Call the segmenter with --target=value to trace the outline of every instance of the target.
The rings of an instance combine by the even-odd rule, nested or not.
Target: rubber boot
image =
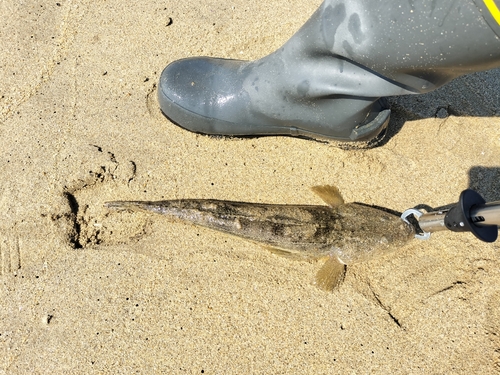
[[[252,62],[201,57],[178,60],[167,66],[160,77],[158,96],[161,109],[168,118],[184,128],[199,133],[236,136],[287,135],[347,141],[368,140],[376,136],[388,125],[390,111],[383,97],[432,91],[460,75],[500,66],[500,27],[495,17],[495,8],[500,18],[500,13],[493,0],[448,0],[414,0],[410,1],[388,0],[326,0],[303,27],[282,47],[268,56]]]

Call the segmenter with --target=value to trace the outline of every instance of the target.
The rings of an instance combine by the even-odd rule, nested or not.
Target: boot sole
[[[339,137],[313,132],[295,127],[268,125],[263,125],[256,127],[254,124],[247,127],[253,131],[246,133],[236,133],[231,130],[235,128],[234,123],[213,118],[209,118],[190,111],[180,106],[165,95],[159,86],[158,91],[158,99],[161,110],[165,117],[175,124],[185,129],[195,133],[210,135],[225,136],[231,137],[244,136],[258,137],[265,136],[283,136],[302,137],[314,139],[320,141],[342,141],[346,142],[359,141],[368,141],[378,136],[387,126],[389,122],[391,112],[384,99],[380,99],[377,104],[383,109],[374,116],[373,115],[363,124],[359,125],[353,129],[349,137]],[[241,128],[241,124],[238,124],[238,128]]]

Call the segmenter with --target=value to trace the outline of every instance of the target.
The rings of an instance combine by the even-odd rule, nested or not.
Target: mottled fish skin
[[[108,208],[150,211],[244,238],[261,244],[282,255],[298,259],[316,259],[328,257],[334,261],[326,263],[327,269],[322,272],[328,275],[326,285],[320,286],[324,289],[330,289],[339,283],[341,276],[331,278],[329,274],[344,269],[344,265],[367,260],[374,256],[400,248],[414,236],[414,228],[396,216],[377,208],[355,203],[344,203],[336,188],[328,186],[319,186],[312,189],[330,205],[281,205],[212,200],[187,199],[150,202],[146,201],[118,201],[105,203]]]
[[[176,218],[209,228],[227,233],[295,254],[303,259],[324,257],[335,251],[344,263],[348,264],[368,258],[370,253],[387,247],[391,244],[401,245],[413,235],[412,228],[404,223],[400,218],[378,209],[354,203],[349,203],[335,207],[308,205],[279,205],[236,202],[217,200],[172,200],[151,202],[143,201],[120,201],[107,203],[107,207],[114,208],[149,211]]]

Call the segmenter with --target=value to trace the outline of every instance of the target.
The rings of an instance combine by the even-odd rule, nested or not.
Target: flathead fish
[[[277,254],[300,260],[327,259],[316,275],[315,285],[325,290],[333,290],[343,280],[347,265],[364,261],[400,248],[416,235],[414,227],[397,216],[377,208],[357,203],[345,203],[337,188],[327,185],[313,187],[312,191],[318,195],[327,205],[293,205],[265,204],[203,199],[187,199],[150,202],[146,201],[117,201],[104,203],[110,209],[149,211],[190,222],[202,226],[237,236],[260,244]]]

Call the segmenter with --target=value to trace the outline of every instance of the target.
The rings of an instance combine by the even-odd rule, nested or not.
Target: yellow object
[[[499,25],[500,25],[500,11],[497,6],[494,0],[482,0],[484,1],[484,3],[490,12],[492,16]]]

